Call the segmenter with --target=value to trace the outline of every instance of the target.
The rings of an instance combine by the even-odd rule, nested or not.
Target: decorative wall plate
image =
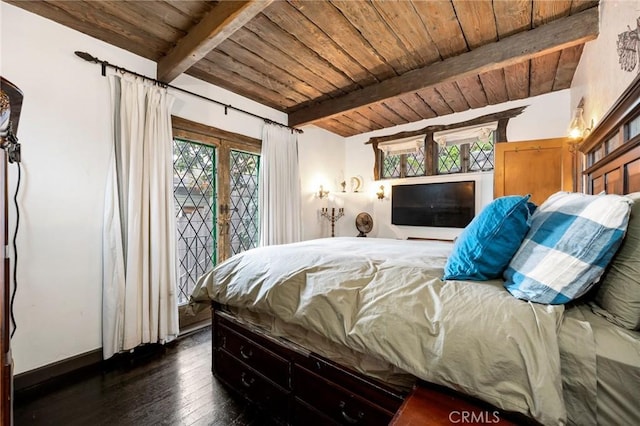
[[[360,176],[355,176],[351,177],[350,182],[352,192],[360,192],[363,188],[363,178]]]

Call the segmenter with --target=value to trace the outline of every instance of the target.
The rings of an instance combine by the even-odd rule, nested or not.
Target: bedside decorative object
[[[360,212],[357,216],[355,220],[355,224],[357,229],[360,233],[356,237],[366,237],[366,234],[370,232],[373,226],[373,222],[372,218],[369,214],[365,212]]]
[[[340,208],[339,207],[337,216],[335,212],[336,208],[331,208],[331,214],[329,214],[328,209],[329,208],[321,208],[321,216],[327,218],[331,223],[331,237],[335,237],[335,222],[341,218],[344,214],[344,208]]]
[[[342,191],[340,192],[346,192],[346,181],[342,180],[344,181],[341,181],[340,186],[341,184]]]

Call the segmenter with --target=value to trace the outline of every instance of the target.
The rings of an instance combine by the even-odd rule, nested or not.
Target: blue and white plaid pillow
[[[504,273],[505,287],[511,294],[517,298],[545,304],[563,304],[579,297],[588,291],[599,279],[621,243],[627,227],[632,201],[627,197],[615,195],[589,195],[578,193],[559,192],[549,197],[536,211],[531,218],[531,228]]]

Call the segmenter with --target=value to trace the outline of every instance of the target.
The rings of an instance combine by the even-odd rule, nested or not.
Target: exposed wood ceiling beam
[[[221,1],[185,36],[178,42],[176,46],[159,61],[157,67],[157,79],[169,83],[206,55],[237,30],[243,26],[270,4],[274,0],[249,0],[247,1]]]
[[[599,16],[598,8],[594,7],[581,12],[506,38],[434,64],[410,71],[406,73],[333,99],[318,103],[290,113],[288,122],[290,126],[299,126],[335,116],[367,105],[379,103],[384,100],[469,76],[495,70],[550,53],[581,44],[596,38],[599,30],[598,23]]]

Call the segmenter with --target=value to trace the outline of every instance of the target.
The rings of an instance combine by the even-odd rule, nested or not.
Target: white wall
[[[263,121],[234,110],[229,109],[227,115],[224,114],[224,107],[191,95],[171,90],[176,99],[172,112],[173,115],[179,116],[193,121],[258,139],[262,139]],[[229,91],[190,76],[182,74],[172,82],[172,85],[239,108],[280,123],[287,123],[287,114],[235,94]],[[155,76],[155,62],[153,64],[153,76]]]
[[[301,181],[303,219],[303,240],[330,236],[329,222],[320,216],[319,212],[322,207],[327,207],[334,202],[339,184],[335,179],[343,172],[345,160],[344,138],[315,126],[306,126],[303,134],[299,136],[299,154]],[[329,196],[320,199],[317,194],[321,184],[325,190],[330,190]]]
[[[629,29],[637,29],[636,21],[640,16],[640,2],[636,0],[600,0],[600,33],[597,39],[586,44],[571,85],[571,109],[575,109],[581,98],[584,98],[584,118],[588,127],[592,119],[596,126],[599,122],[640,71],[639,63],[632,72],[623,71],[619,64],[616,44],[619,34]]]
[[[385,184],[388,194],[391,185],[403,182],[399,180],[390,180],[377,182],[373,180],[374,155],[371,146],[365,144],[371,137],[395,134],[399,132],[419,129],[430,125],[462,122],[476,117],[524,105],[528,105],[523,113],[509,121],[507,135],[509,141],[563,137],[567,135],[567,130],[570,119],[570,90],[564,90],[527,99],[509,102],[422,121],[357,135],[346,139],[345,170],[346,176],[362,176],[365,182],[365,194],[351,194],[344,200],[345,206],[354,212],[365,211],[371,213],[374,220],[374,228],[369,236],[400,238],[415,237],[428,238],[451,239],[460,233],[460,229],[451,229],[416,227],[400,227],[391,225],[391,200],[377,200],[375,193],[381,183]],[[419,178],[412,178],[411,182],[419,183],[475,178],[479,209],[493,200],[493,172],[485,172],[451,177],[436,176]],[[351,220],[341,223],[340,232],[345,233],[351,229],[355,229]]]
[[[83,50],[143,73],[153,73],[153,63],[102,43],[9,5],[2,2],[2,63],[0,73],[24,92],[24,102],[17,136],[22,145],[22,181],[20,189],[20,226],[17,243],[19,258],[17,273],[18,287],[15,305],[15,313],[18,327],[12,342],[13,356],[17,373],[101,347],[101,221],[109,148],[108,95],[106,79],[102,78],[97,66],[86,63],[72,54],[76,50]],[[9,188],[16,188],[16,167],[12,164]],[[12,209],[10,219],[17,217]]]
[[[100,75],[100,68],[76,57],[72,52],[79,50],[146,75],[155,76],[155,63],[132,54],[2,2],[0,6],[1,19],[0,74],[24,90],[24,104],[18,131],[23,153],[22,180],[19,197],[21,218],[18,239],[18,289],[15,307],[18,328],[12,342],[16,374],[87,352],[101,347],[101,236],[104,191],[110,148],[109,103],[107,80]],[[232,110],[225,117],[223,108],[184,94],[176,94],[174,114],[209,125],[261,139],[262,122]],[[175,81],[176,85],[280,122],[287,122],[285,114],[187,76],[181,76]],[[310,134],[305,134],[308,147],[303,144],[302,153],[318,145]],[[16,167],[11,164],[9,188],[16,188]],[[330,147],[340,143],[319,133]],[[337,163],[343,164],[343,149],[334,148],[339,152]],[[312,155],[306,155],[312,168],[318,165]],[[333,158],[328,152],[323,162],[333,164]],[[15,220],[15,211],[10,210],[10,219]]]

